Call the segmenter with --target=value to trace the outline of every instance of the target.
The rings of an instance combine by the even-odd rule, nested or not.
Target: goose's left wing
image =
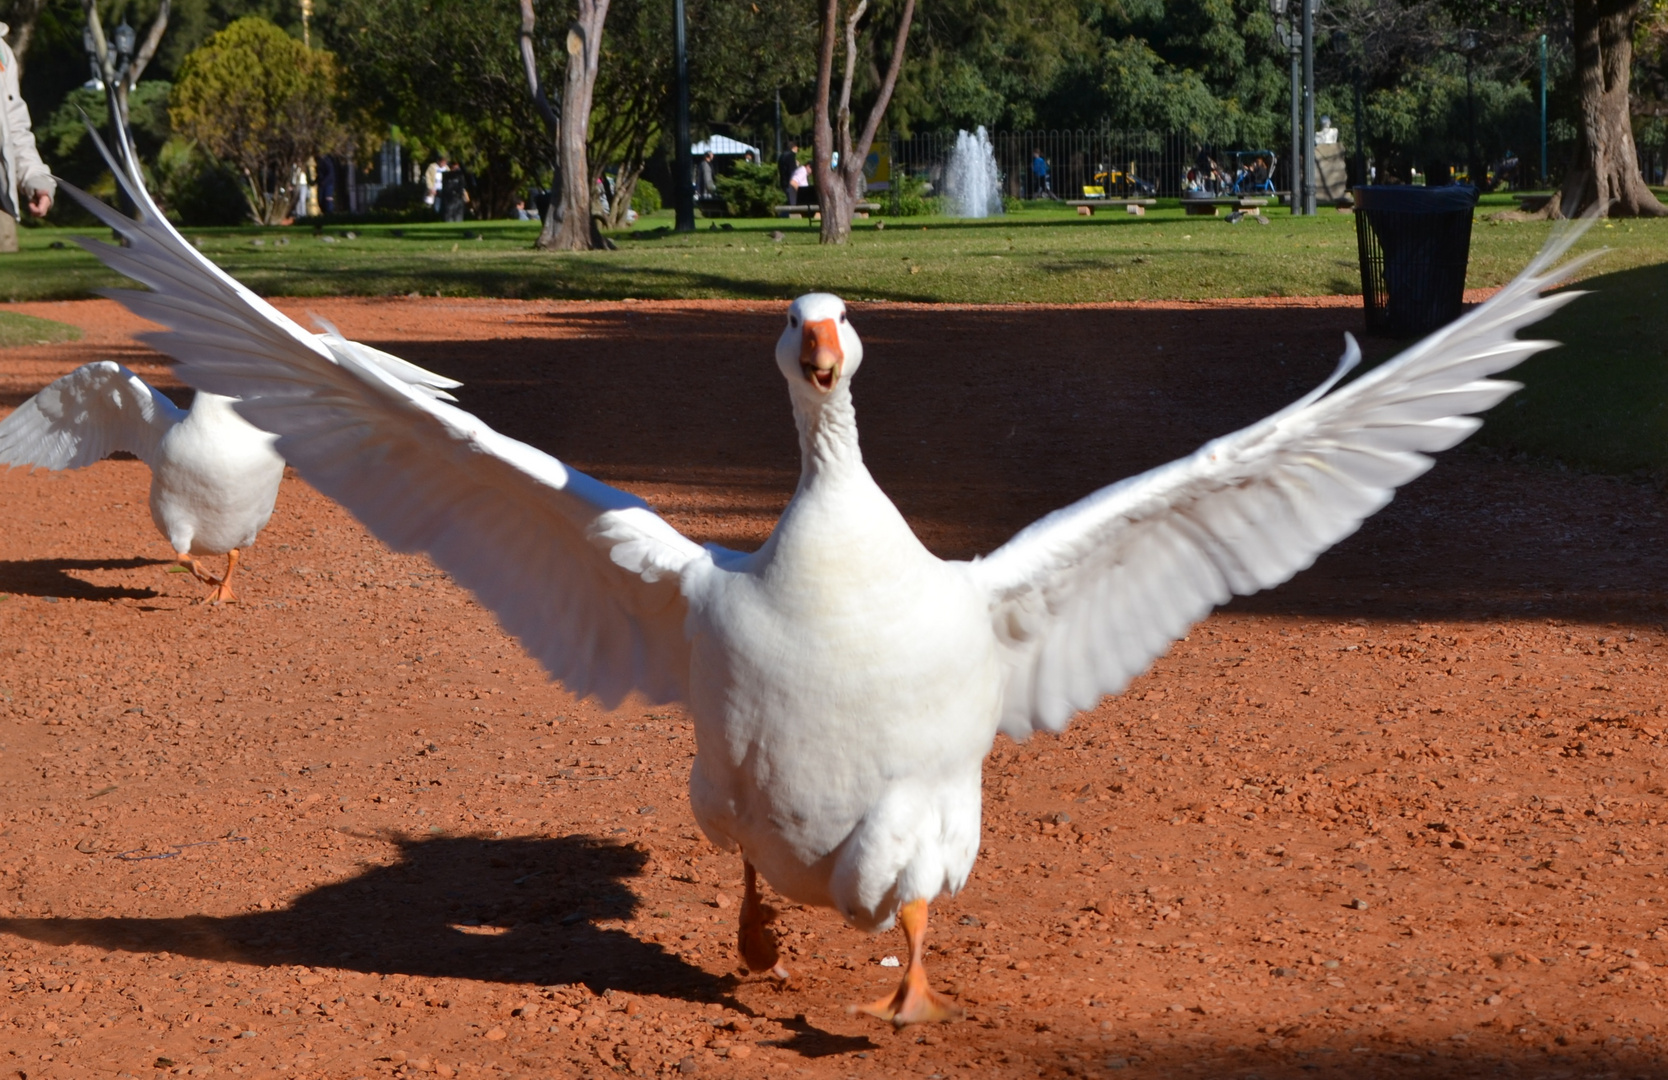
[[[1036,728],[1060,730],[1073,715],[1118,692],[1217,604],[1279,584],[1296,574],[1392,499],[1395,488],[1420,475],[1433,464],[1427,454],[1454,446],[1481,425],[1475,417],[1519,387],[1516,383],[1488,378],[1557,343],[1517,340],[1515,331],[1548,315],[1580,293],[1541,294],[1587,260],[1553,266],[1583,230],[1572,226],[1556,237],[1523,273],[1485,304],[1335,393],[1332,388],[1360,359],[1353,338],[1337,371],[1326,383],[1282,411],[1170,464],[1112,485],[1038,521],[969,569],[989,595],[991,615],[1007,664],[1001,729],[1018,739]]]

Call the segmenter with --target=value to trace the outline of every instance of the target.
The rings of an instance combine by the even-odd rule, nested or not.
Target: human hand
[[[52,195],[45,192],[37,192],[29,198],[28,207],[30,213],[37,217],[44,217],[49,211],[53,203]]]

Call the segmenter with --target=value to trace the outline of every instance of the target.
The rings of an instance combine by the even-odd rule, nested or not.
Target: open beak
[[[808,381],[821,393],[830,393],[838,381],[844,358],[835,319],[816,320],[804,323],[800,359],[800,365]]]

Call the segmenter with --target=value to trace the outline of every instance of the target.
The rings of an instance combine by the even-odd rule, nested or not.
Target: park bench
[[[1188,216],[1216,216],[1220,208],[1225,206],[1237,211],[1259,211],[1270,203],[1271,198],[1261,197],[1223,196],[1206,198],[1192,197],[1184,197],[1180,201]]]
[[[1097,209],[1114,208],[1123,208],[1128,212],[1139,216],[1144,214],[1146,208],[1158,205],[1155,198],[1134,198],[1128,199],[1110,198],[1086,198],[1066,201],[1066,205],[1075,208],[1080,215],[1092,216]]]
[[[820,213],[820,207],[814,204],[805,205],[779,205],[773,208],[777,217],[810,217]],[[879,211],[880,204],[872,202],[860,202],[854,205],[854,211],[861,215]]]

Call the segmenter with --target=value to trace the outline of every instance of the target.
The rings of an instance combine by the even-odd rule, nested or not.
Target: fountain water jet
[[[980,125],[975,132],[959,131],[945,171],[944,185],[949,204],[947,211],[950,216],[965,218],[981,218],[1003,214],[1003,206],[1000,188],[1001,177],[997,169],[992,144],[986,129]]]

